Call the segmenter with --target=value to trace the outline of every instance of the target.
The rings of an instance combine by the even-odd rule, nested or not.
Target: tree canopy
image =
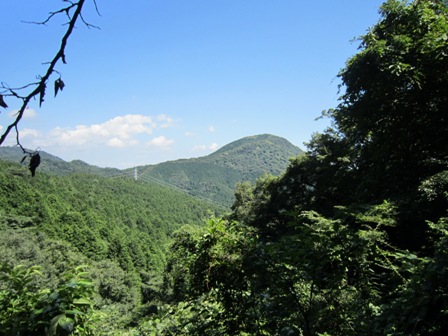
[[[430,176],[446,166],[448,151],[446,140],[448,125],[446,109],[448,96],[448,51],[447,36],[448,26],[446,1],[416,1],[410,4],[405,1],[387,1],[381,8],[382,19],[361,40],[361,51],[350,59],[340,74],[344,86],[340,104],[333,111],[333,117],[338,130],[344,137],[352,148],[351,158],[355,163],[359,173],[370,177],[370,181],[366,180],[366,186],[379,195],[392,195],[414,188],[422,179]],[[376,187],[371,186],[374,180]]]

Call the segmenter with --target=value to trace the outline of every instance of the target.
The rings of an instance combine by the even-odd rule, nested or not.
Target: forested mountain
[[[11,227],[37,228],[51,237],[67,241],[81,252],[95,259],[107,257],[117,260],[125,270],[132,270],[137,266],[144,269],[153,268],[155,264],[163,265],[163,260],[155,260],[164,257],[167,239],[174,230],[185,224],[198,224],[212,213],[223,209],[175,190],[161,186],[156,183],[135,181],[130,178],[106,178],[93,174],[78,173],[65,176],[49,175],[42,172],[34,178],[30,177],[25,167],[12,163],[0,161],[0,214],[2,223]]]
[[[381,7],[381,20],[360,38],[360,48],[339,73],[344,88],[339,104],[328,112],[333,126],[312,138],[304,155],[297,156],[279,176],[264,175],[252,183],[239,183],[230,212],[209,217],[205,225],[199,225],[208,207],[182,193],[169,193],[158,185],[141,185],[136,181],[80,174],[63,177],[41,174],[33,178],[18,164],[0,162],[0,226],[0,335],[259,335],[356,336],[360,335],[443,336],[448,334],[448,120],[448,5],[447,1],[424,0],[414,1],[388,0]],[[207,157],[204,163],[239,170],[243,162],[226,162],[225,152],[245,152],[237,142]],[[172,234],[169,252],[153,240],[168,242],[166,232],[185,224]]]
[[[237,183],[248,181],[253,182],[259,177],[266,173],[276,175],[280,174],[288,165],[290,159],[302,153],[302,150],[283,138],[267,134],[246,137],[228,144],[217,151],[207,156],[196,158],[171,161],[155,165],[138,167],[139,175],[143,178],[150,178],[163,181],[189,193],[189,194],[211,200],[229,206],[234,200],[234,191]]]
[[[62,273],[72,271],[75,266],[86,264],[95,275],[98,296],[96,302],[106,307],[119,305],[123,316],[141,302],[151,300],[151,283],[160,282],[172,234],[175,230],[186,224],[199,225],[212,214],[222,213],[223,209],[190,196],[155,183],[134,181],[130,178],[107,178],[94,174],[78,173],[63,176],[41,172],[32,178],[26,167],[15,163],[0,160],[0,282],[4,281],[2,270],[10,266],[22,265],[26,267],[40,264],[43,276],[40,283],[53,290],[59,285]],[[1,306],[10,294],[0,284],[0,310],[7,309]],[[0,335],[10,335],[2,326],[0,321]]]
[[[234,200],[234,191],[237,183],[249,181],[254,183],[257,178],[266,173],[276,175],[280,174],[288,165],[290,159],[304,152],[285,139],[274,135],[262,134],[243,138],[228,144],[212,154],[203,157],[165,162],[155,165],[138,166],[138,175],[141,180],[154,182],[186,192],[191,195],[226,206],[230,206]],[[92,173],[108,177],[123,176],[133,177],[134,173],[134,168],[122,170],[111,168],[102,168],[77,160],[67,162],[42,150],[40,154],[42,158],[39,171],[62,175],[74,173]],[[0,159],[16,162],[20,162],[23,156],[22,151],[17,147],[0,147]]]
[[[62,175],[76,173],[92,173],[107,176],[121,175],[122,173],[119,169],[111,168],[101,168],[87,163],[80,160],[75,160],[68,162],[63,160],[58,157],[44,151],[40,151],[39,153],[41,157],[41,162],[39,166],[39,171],[55,174]],[[21,161],[24,156],[22,150],[18,147],[12,147],[2,146],[0,149],[0,160],[11,161],[17,163]],[[29,159],[28,157],[24,162],[24,164],[29,164]]]

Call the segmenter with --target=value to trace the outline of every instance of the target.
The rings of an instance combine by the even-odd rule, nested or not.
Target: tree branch
[[[79,19],[88,27],[96,27],[87,23],[82,17],[82,11],[86,0],[79,0],[75,2],[67,0],[62,1],[70,4],[69,5],[57,11],[50,13],[47,19],[41,22],[35,22],[33,23],[46,25],[53,17],[59,14],[64,14],[69,18],[68,27],[61,40],[60,46],[54,58],[48,63],[49,65],[43,77],[39,77],[39,82],[29,84],[19,88],[14,89],[10,88],[2,82],[0,88],[5,89],[0,96],[3,101],[3,96],[14,96],[14,97],[22,100],[22,104],[17,113],[14,121],[6,127],[6,129],[0,138],[0,146],[4,142],[12,129],[16,130],[17,138],[16,136],[17,145],[21,147],[22,151],[29,154],[22,146],[20,143],[18,125],[22,118],[31,100],[37,96],[39,96],[39,107],[43,103],[48,81],[51,75],[56,72],[55,68],[58,62],[61,61],[66,65],[65,51],[69,37],[70,37],[75,27],[76,23]],[[16,92],[34,85],[35,87],[27,96],[21,96]],[[93,0],[96,10],[98,11],[96,0]],[[70,14],[73,10],[73,15]]]

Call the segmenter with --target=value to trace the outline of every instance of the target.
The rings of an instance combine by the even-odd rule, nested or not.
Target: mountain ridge
[[[292,144],[284,138],[269,134],[262,134],[249,136],[233,141],[208,155],[195,158],[173,160],[151,165],[143,165],[136,167],[138,173],[136,178],[146,181],[158,182],[175,188],[197,197],[210,200],[225,206],[232,205],[236,183],[247,181],[254,182],[257,178],[266,173],[274,175],[279,175],[285,170],[289,163],[290,158],[304,153],[300,148]],[[73,160],[68,162],[47,152],[41,151],[42,162],[39,169],[43,172],[61,175],[76,173],[89,173],[109,177],[113,176],[134,177],[134,168],[122,169],[97,167],[81,160]],[[0,147],[0,159],[19,162],[24,155],[18,147]]]
[[[237,183],[247,181],[252,182],[265,173],[279,175],[287,168],[290,158],[302,154],[302,150],[284,138],[269,134],[261,134],[241,138],[226,145],[211,154],[202,157],[169,161],[154,165],[139,166],[139,176],[160,180],[172,185],[192,195],[209,199],[227,206],[232,205],[234,198],[234,191]]]

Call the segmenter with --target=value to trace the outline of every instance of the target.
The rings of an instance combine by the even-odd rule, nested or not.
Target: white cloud
[[[33,109],[26,108],[22,117],[24,119],[31,119],[37,116],[37,112]],[[8,113],[9,118],[10,117],[15,118],[17,115],[19,111],[20,110],[14,110]]]
[[[124,140],[117,137],[115,137],[107,141],[107,146],[117,148],[123,148],[138,145],[138,141],[133,139],[130,139]]]
[[[214,126],[210,125],[208,128],[208,130],[210,133],[214,133],[216,130]]]
[[[185,136],[187,137],[191,137],[195,136],[195,133],[187,131],[186,133],[185,131]]]
[[[40,144],[36,144],[38,139],[41,137],[41,133],[39,131],[32,129],[24,128],[26,129],[23,129],[19,130],[20,139],[22,140],[26,139],[26,141],[22,144],[27,147],[38,146],[40,146]],[[13,128],[10,132],[2,145],[9,146],[15,146],[17,143],[16,136],[16,132]],[[0,136],[2,133],[3,128],[0,124]]]
[[[160,126],[160,128],[168,128],[173,126],[174,124],[174,119],[164,114],[161,114],[157,116],[157,120],[162,123]]]
[[[165,148],[165,149],[169,148],[170,145],[174,144],[175,141],[171,139],[169,139],[164,136],[158,136],[150,141],[148,144],[151,146],[157,147],[160,148]]]
[[[20,138],[32,137],[36,138],[40,136],[41,135],[39,131],[32,129],[24,129],[22,130],[21,130],[19,134],[20,134]]]
[[[210,144],[212,145],[201,145],[195,146],[193,147],[193,151],[213,151],[219,148],[218,144],[214,143]]]
[[[88,124],[65,127],[57,127],[49,131],[44,132],[29,128],[20,129],[20,136],[24,140],[23,144],[28,148],[40,148],[66,160],[81,159],[92,164],[103,166],[125,167],[136,164],[149,164],[151,160],[155,163],[173,159],[174,152],[177,142],[174,137],[169,136],[161,126],[171,123],[176,124],[177,120],[165,115],[151,116],[139,114],[128,114],[119,116],[94,124]],[[15,145],[15,134],[10,134],[4,145]],[[159,152],[156,156],[147,155],[150,151],[152,153]],[[5,130],[4,124],[0,129]]]
[[[37,116],[37,112],[33,109],[26,108],[28,109],[25,109],[23,117],[24,118],[28,119],[29,118],[33,118]]]
[[[199,146],[194,146],[193,149],[193,151],[203,151],[207,150],[207,146],[205,145],[197,145]]]
[[[121,148],[135,145],[139,142],[133,137],[140,134],[151,134],[156,127],[151,117],[139,114],[127,114],[129,115],[119,116],[109,120],[101,124],[87,125],[78,125],[74,128],[64,128],[58,127],[51,131],[49,141],[51,144],[66,145],[104,144],[111,147],[119,147]]]

